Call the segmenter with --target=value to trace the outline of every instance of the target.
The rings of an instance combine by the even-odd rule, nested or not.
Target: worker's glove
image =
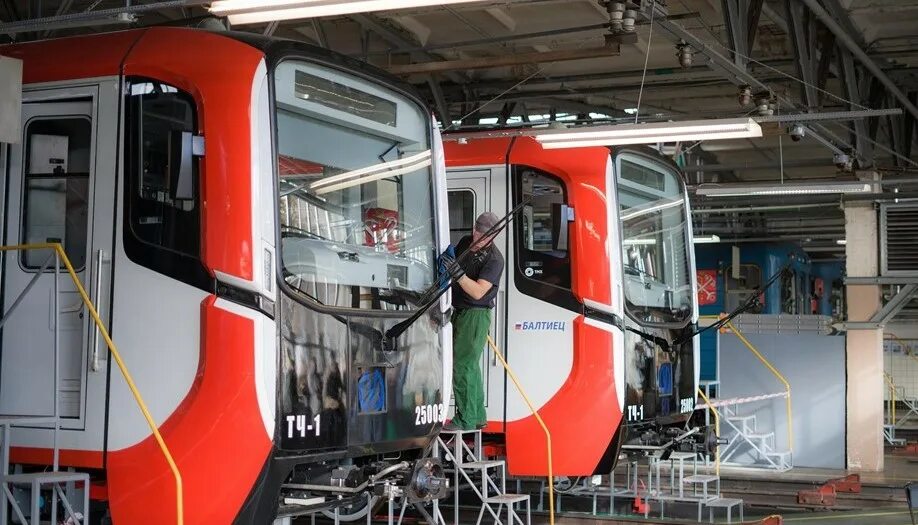
[[[450,244],[440,255],[438,259],[438,284],[441,289],[450,285],[451,280],[456,280],[464,274],[464,271],[458,263],[456,257],[454,245]]]

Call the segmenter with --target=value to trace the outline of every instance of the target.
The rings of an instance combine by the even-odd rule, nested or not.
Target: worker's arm
[[[484,279],[473,280],[466,275],[462,275],[458,280],[458,283],[464,292],[474,299],[479,300],[483,298],[493,286],[492,283]]]

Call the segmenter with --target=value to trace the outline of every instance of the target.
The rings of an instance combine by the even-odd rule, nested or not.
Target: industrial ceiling
[[[913,151],[918,79],[918,0],[685,0],[618,2],[587,0],[501,0],[234,27],[239,30],[301,40],[364,60],[402,77],[419,87],[447,129],[485,129],[498,126],[526,126],[554,119],[576,126],[596,123],[672,120],[766,115],[777,122],[763,123],[764,138],[668,145],[663,150],[678,157],[691,187],[710,182],[884,179],[881,197],[907,199],[918,191],[918,169]],[[742,242],[783,239],[801,243],[814,259],[843,257],[844,217],[841,204],[855,198],[830,195],[783,197],[777,205],[774,197],[722,198],[695,196],[696,232]],[[203,3],[196,0],[125,4],[108,0],[0,0],[0,33],[17,40],[121,29],[130,25],[175,24],[216,26]],[[850,111],[859,111],[870,118],[851,119]],[[816,112],[816,118],[793,117]]]

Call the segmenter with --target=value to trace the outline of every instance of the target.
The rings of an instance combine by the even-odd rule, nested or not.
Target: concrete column
[[[883,379],[884,365],[882,345],[883,333],[881,329],[851,330],[847,332],[846,349],[847,388],[846,393],[847,468],[857,471],[882,471],[884,466],[883,425]],[[845,209],[846,227],[846,269],[848,277],[873,277],[878,275],[879,262],[877,213],[872,206],[859,206],[847,205]],[[881,291],[878,285],[848,285],[847,290],[847,317],[849,321],[867,321],[881,306]]]

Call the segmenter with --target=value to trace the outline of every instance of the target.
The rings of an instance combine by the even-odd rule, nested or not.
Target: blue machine
[[[733,273],[733,244],[695,244],[695,253],[699,293],[699,309],[702,316],[729,313],[745,302],[754,289],[760,288],[787,265],[787,269],[760,297],[761,306],[749,313],[770,314],[815,314],[835,316],[841,312],[843,263],[839,262],[813,263],[803,249],[794,243],[778,242],[774,243],[753,243],[736,245],[739,250],[739,273]],[[716,333],[709,330],[700,335],[701,380],[716,380]]]

